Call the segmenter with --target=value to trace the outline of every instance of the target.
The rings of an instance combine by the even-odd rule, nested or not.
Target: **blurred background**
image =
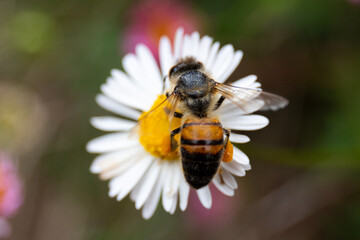
[[[323,1],[301,0],[209,1],[146,0],[142,1],[24,0],[0,0],[0,237],[17,240],[54,240],[173,239],[288,239],[292,240],[313,239],[360,239],[360,82],[360,0],[333,0]],[[244,51],[244,59],[232,76],[232,80],[251,74],[256,74],[264,89],[285,96],[291,103],[285,110],[263,114],[270,118],[270,125],[265,129],[247,133],[251,139],[250,143],[239,146],[249,157],[253,168],[244,178],[237,178],[239,188],[232,199],[214,191],[212,211],[203,209],[193,194],[186,212],[177,211],[174,216],[169,215],[159,206],[154,216],[146,222],[128,198],[120,202],[107,196],[108,186],[88,171],[94,156],[85,152],[85,145],[89,140],[102,134],[89,125],[89,117],[107,113],[95,104],[94,98],[112,68],[121,68],[121,59],[124,54],[132,51],[136,43],[142,42],[148,45],[155,54],[159,37],[164,34],[172,36],[178,26],[183,26],[187,32],[198,30],[201,35],[210,35],[223,44],[229,43]]]

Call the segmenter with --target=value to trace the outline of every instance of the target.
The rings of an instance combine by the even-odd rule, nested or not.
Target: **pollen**
[[[149,111],[142,114],[139,119],[139,131],[138,129],[140,143],[142,144],[146,151],[155,156],[165,160],[175,160],[179,159],[178,149],[172,150],[171,145],[170,133],[174,129],[180,127],[181,123],[181,119],[173,117],[170,124],[168,112],[166,109],[166,103],[158,107],[167,97],[164,95],[159,95],[157,99]],[[179,143],[179,133],[175,138],[176,142]]]

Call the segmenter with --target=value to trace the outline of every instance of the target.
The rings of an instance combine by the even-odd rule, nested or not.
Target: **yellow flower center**
[[[172,150],[171,146],[170,133],[173,129],[180,127],[181,123],[181,119],[177,118],[173,118],[170,125],[169,116],[163,106],[155,108],[160,104],[166,99],[166,95],[159,95],[157,99],[149,111],[142,114],[139,119],[139,129],[140,143],[144,146],[145,150],[154,156],[159,157],[165,160],[175,160],[179,158],[178,149]],[[175,138],[176,142],[179,143],[179,133]],[[166,103],[163,105],[166,106]]]

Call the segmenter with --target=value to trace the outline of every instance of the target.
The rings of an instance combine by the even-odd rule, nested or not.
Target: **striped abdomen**
[[[198,189],[209,184],[219,168],[220,163],[224,150],[224,136],[223,129],[220,122],[216,119],[189,119],[183,124],[181,132],[180,149],[183,169],[185,178],[190,185],[196,189]]]

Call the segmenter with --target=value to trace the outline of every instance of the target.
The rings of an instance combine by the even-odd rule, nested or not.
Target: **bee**
[[[170,70],[168,76],[170,83],[170,89],[166,92],[167,100],[170,105],[166,107],[170,120],[174,117],[181,118],[181,126],[171,131],[170,136],[171,146],[173,150],[179,148],[183,171],[186,180],[193,188],[198,189],[208,185],[219,170],[221,161],[228,162],[232,161],[232,146],[229,140],[230,134],[230,130],[224,129],[216,114],[216,110],[221,106],[225,99],[229,100],[246,113],[253,112],[254,107],[258,110],[276,110],[284,107],[289,103],[286,99],[277,95],[271,94],[258,89],[244,88],[218,83],[207,73],[202,63],[190,57],[181,60],[174,66]],[[179,144],[174,138],[180,133],[180,139]]]

